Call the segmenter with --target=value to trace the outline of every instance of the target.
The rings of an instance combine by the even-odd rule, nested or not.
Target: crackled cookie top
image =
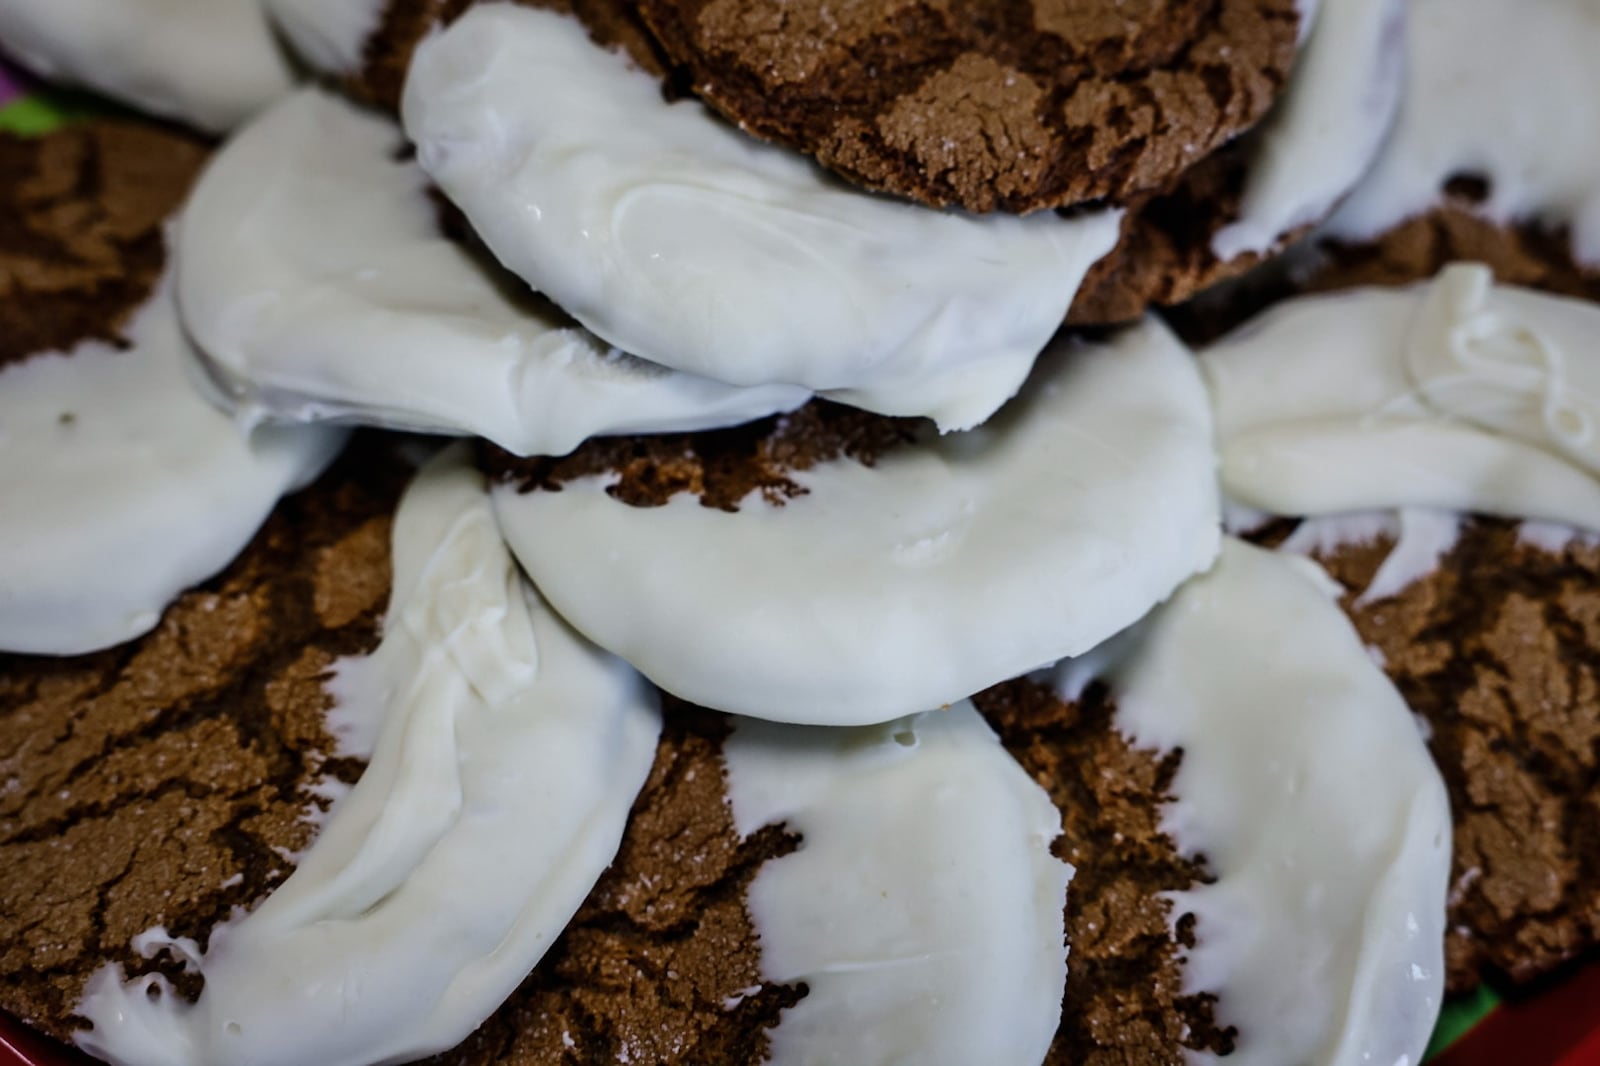
[[[958,205],[974,211],[1025,211],[1111,198],[1161,186],[1261,118],[1282,87],[1296,48],[1297,11],[1291,0],[1151,0],[1081,3],[1044,0],[999,6],[932,0],[870,0],[840,4],[811,0],[777,6],[748,0],[642,0],[639,8],[667,55],[688,68],[694,91],[749,131],[796,146],[859,183],[935,205]]]

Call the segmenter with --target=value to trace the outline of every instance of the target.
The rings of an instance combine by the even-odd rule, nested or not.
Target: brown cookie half
[[[668,58],[687,68],[693,91],[748,131],[798,148],[854,182],[932,205],[1019,212],[1127,197],[1168,186],[1184,171],[1259,120],[1281,90],[1295,54],[1298,15],[1293,0],[1126,0],[970,2],[966,0],[801,0],[777,6],[757,0],[639,0],[639,8]]]
[[[202,142],[162,127],[125,121],[103,120],[70,126],[41,137],[24,138],[0,132],[0,367],[38,353],[64,350],[84,340],[119,341],[119,330],[130,314],[149,299],[165,264],[164,223],[182,201],[207,154]]]
[[[1516,522],[1472,518],[1434,571],[1393,596],[1364,604],[1357,601],[1394,545],[1392,538],[1342,547],[1317,558],[1349,591],[1340,602],[1412,708],[1426,722],[1428,743],[1448,788],[1455,823],[1446,943],[1447,991],[1466,993],[1485,980],[1529,981],[1600,944],[1600,545],[1579,539],[1554,552],[1519,537]]]

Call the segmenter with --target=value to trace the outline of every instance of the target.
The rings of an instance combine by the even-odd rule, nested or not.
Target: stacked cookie
[[[35,68],[228,137],[213,147],[171,128],[109,119],[0,145],[0,190],[11,218],[0,334],[0,715],[10,774],[0,799],[5,1010],[112,1063],[916,1063],[1418,1061],[1446,991],[1535,977],[1583,954],[1599,932],[1589,851],[1600,713],[1600,526],[1589,214],[1600,162],[1539,132],[1532,86],[1553,70],[1581,85],[1594,17],[1576,0],[1523,15],[1503,122],[1475,122],[1471,95],[1507,96],[1472,51],[1513,14],[1508,0],[1265,0],[1033,5],[341,0],[132,5],[165,33],[118,40],[91,10],[0,2],[0,41]],[[267,20],[320,82],[297,88]]]

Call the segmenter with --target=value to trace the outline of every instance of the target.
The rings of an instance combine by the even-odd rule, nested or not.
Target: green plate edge
[[[94,117],[126,113],[91,94],[62,91],[38,91],[21,96],[0,107],[0,131],[22,136],[39,136],[65,125]]]

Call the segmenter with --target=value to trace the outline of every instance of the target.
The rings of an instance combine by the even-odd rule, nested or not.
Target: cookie
[[[496,504],[503,530],[530,576],[574,625],[675,695],[715,709],[805,724],[863,724],[953,702],[993,684],[1094,646],[1139,618],[1215,557],[1217,514],[1209,411],[1189,353],[1152,320],[1096,346],[1063,342],[1044,356],[1023,394],[980,430],[948,435],[819,405],[735,431],[640,441],[596,441],[557,462],[500,462]]]
[[[482,436],[520,455],[562,455],[593,435],[704,429],[736,424],[800,405],[808,390],[783,384],[742,388],[660,367],[615,351],[503,271],[479,249],[447,237],[436,200],[415,161],[402,157],[403,138],[395,124],[319,90],[306,89],[286,99],[252,122],[222,149],[195,189],[179,232],[179,296],[187,329],[236,406],[256,416],[291,422],[359,422],[406,430]]]
[[[1414,711],[1427,723],[1426,737],[1450,791],[1455,834],[1445,943],[1449,991],[1466,994],[1483,981],[1525,983],[1592,949],[1600,940],[1600,873],[1592,846],[1599,781],[1593,740],[1600,725],[1600,629],[1600,554],[1592,539],[1501,519],[1469,519],[1424,573],[1379,596],[1371,588],[1399,542],[1394,525],[1374,527],[1367,535],[1326,538],[1314,555],[1348,589],[1341,602]]]
[[[222,569],[250,538],[280,496],[312,478],[335,455],[344,435],[326,430],[242,430],[194,390],[190,346],[179,324],[162,228],[203,156],[197,146],[181,136],[114,122],[73,128],[35,140],[0,137],[0,196],[8,202],[4,289],[0,291],[0,422],[0,492],[10,504],[0,514],[0,649],[67,656],[102,649],[149,631],[173,597]]]
[[[641,0],[639,9],[667,56],[686,68],[693,90],[745,130],[796,147],[859,184],[935,206],[1020,212],[1126,197],[1165,186],[1206,155],[1256,123],[1279,94],[1295,55],[1297,6],[1285,0],[1072,5],[1037,3],[1004,9],[944,3],[872,3],[843,10],[820,3],[787,6],[780,12],[740,0]]]
[[[1592,293],[1600,254],[1600,226],[1594,191],[1600,183],[1600,154],[1591,149],[1585,110],[1547,107],[1549,99],[1591,100],[1600,88],[1587,57],[1600,42],[1600,31],[1588,6],[1575,0],[1544,4],[1530,10],[1494,0],[1426,0],[1410,5],[1407,86],[1397,124],[1375,166],[1318,236],[1344,249],[1376,244],[1389,269],[1427,257],[1437,267],[1445,256],[1495,255],[1520,265],[1510,280],[1526,282],[1533,271]]]
[[[402,105],[403,122],[423,168],[501,262],[604,340],[653,363],[739,385],[792,384],[884,414],[932,416],[947,431],[978,425],[1012,395],[1063,318],[1084,273],[1115,241],[1117,221],[1112,211],[1024,219],[937,212],[864,194],[833,179],[795,153],[748,138],[692,101],[666,102],[654,78],[592,42],[578,21],[552,12],[510,5],[476,6],[417,50]]]
[[[93,975],[76,1010],[93,1025],[76,1040],[112,1062],[190,1064],[408,1061],[458,1044],[513,991],[546,950],[615,854],[630,806],[648,771],[660,728],[658,702],[634,671],[573,635],[521,578],[496,529],[483,481],[456,445],[429,461],[406,488],[393,522],[393,579],[382,640],[370,655],[340,661],[326,687],[338,700],[331,719],[342,753],[370,761],[359,782],[338,802],[290,878],[250,910],[209,931],[209,946],[156,927],[137,939],[142,952],[178,957],[205,986],[194,1002],[161,974],[130,977],[114,964]]]
[[[1453,246],[1489,252],[1499,271],[1534,282],[1574,280],[1571,274],[1546,274],[1537,255],[1511,255],[1521,237],[1464,209],[1407,222],[1419,255],[1390,257],[1379,245],[1347,264],[1353,278],[1410,286],[1357,288],[1299,297],[1278,305],[1201,355],[1217,406],[1224,488],[1242,502],[1273,515],[1323,517],[1268,525],[1256,537],[1320,561],[1343,586],[1342,605],[1424,724],[1427,741],[1450,789],[1455,839],[1446,941],[1448,989],[1462,995],[1485,983],[1530,982],[1594,947],[1595,880],[1586,861],[1595,784],[1588,736],[1599,713],[1588,621],[1599,562],[1589,536],[1550,522],[1600,529],[1600,469],[1571,426],[1588,418],[1586,382],[1600,370],[1588,354],[1600,311],[1594,303],[1496,282],[1488,265],[1454,263],[1427,282],[1413,279]],[[1337,260],[1319,283],[1347,280]]]
[[[295,76],[287,55],[280,49],[258,0],[134,0],[109,6],[91,0],[0,0],[0,48],[41,76],[64,84],[88,88],[156,116],[186,123],[208,133],[222,134],[289,89]]]

